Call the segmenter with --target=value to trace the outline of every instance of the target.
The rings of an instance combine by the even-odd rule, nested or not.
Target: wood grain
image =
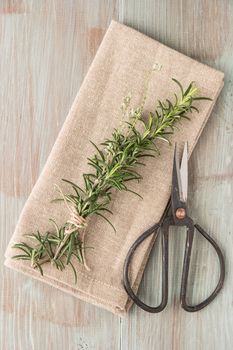
[[[1,127],[0,131],[1,167],[0,176],[1,278],[0,349],[7,350],[51,349],[100,350],[168,350],[210,350],[231,350],[233,342],[233,292],[232,264],[233,222],[232,210],[233,203],[233,124],[232,119],[233,101],[232,97],[233,73],[232,51],[233,47],[233,6],[228,0],[185,0],[117,0],[66,0],[45,1],[0,0],[0,75],[1,79],[0,94]],[[196,314],[185,313],[179,306],[179,293],[185,232],[172,230],[170,236],[169,306],[160,315],[151,315],[143,312],[134,306],[126,319],[121,319],[105,311],[77,300],[53,288],[30,279],[3,267],[3,255],[21,210],[46,160],[67,113],[107,28],[112,18],[129,25],[188,55],[225,72],[225,87],[195,150],[190,163],[190,214],[204,227],[211,232],[224,249],[227,265],[227,275],[223,292],[209,307]],[[218,270],[215,253],[198,237],[195,242],[190,282],[190,300],[194,302],[202,300],[213,287],[217,277]],[[140,295],[152,304],[158,302],[160,294],[160,263],[159,242],[156,242],[140,290]]]
[[[58,349],[87,350],[91,349],[118,349],[120,345],[120,320],[109,313],[81,302],[72,297],[40,283],[3,268],[3,254],[23,205],[44,165],[70,107],[111,19],[115,16],[115,3],[110,1],[65,1],[8,1],[0,4],[0,46],[2,54],[0,62],[1,90],[1,200],[1,311],[1,315],[0,350]]]

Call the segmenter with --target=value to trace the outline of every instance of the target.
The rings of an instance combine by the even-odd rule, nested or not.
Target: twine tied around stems
[[[85,236],[87,224],[87,220],[80,215],[74,207],[69,205],[67,200],[63,192],[60,187],[56,185],[59,191],[63,198],[65,204],[67,208],[70,215],[70,219],[66,221],[68,225],[66,225],[64,233],[64,238],[55,253],[53,260],[56,260],[61,250],[64,246],[70,235],[77,231],[79,233],[82,246],[81,255],[82,253],[83,264],[85,268],[89,271],[91,270],[87,264],[84,252],[85,246]]]

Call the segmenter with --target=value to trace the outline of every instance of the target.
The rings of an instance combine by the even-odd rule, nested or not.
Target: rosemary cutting
[[[174,101],[158,101],[158,105],[155,110],[145,115],[144,106],[146,98],[147,86],[140,105],[135,109],[130,109],[131,96],[126,96],[121,107],[124,120],[119,128],[114,130],[111,136],[98,146],[92,142],[95,152],[94,156],[87,159],[91,172],[83,174],[84,185],[81,187],[67,179],[62,179],[72,187],[72,193],[65,194],[59,189],[61,196],[58,200],[63,200],[70,214],[69,220],[63,225],[59,227],[53,219],[54,231],[43,233],[39,231],[24,235],[28,238],[27,242],[21,242],[13,245],[21,252],[13,257],[15,259],[26,260],[30,261],[32,267],[39,270],[43,276],[42,264],[50,263],[56,268],[62,271],[66,266],[70,266],[74,273],[75,283],[77,282],[77,274],[75,266],[75,258],[89,270],[85,257],[85,244],[84,239],[89,217],[93,215],[99,216],[108,222],[115,231],[109,217],[112,212],[107,208],[114,194],[114,190],[131,192],[141,197],[139,194],[130,189],[128,184],[132,181],[139,181],[143,178],[138,171],[138,167],[145,164],[142,159],[148,157],[154,157],[160,153],[156,140],[160,140],[170,143],[169,135],[174,133],[177,121],[190,118],[189,113],[199,110],[192,104],[197,100],[211,100],[206,97],[198,96],[196,87],[192,81],[185,90],[179,81],[173,79],[180,89],[179,97],[174,93]],[[34,244],[28,243],[34,240]]]

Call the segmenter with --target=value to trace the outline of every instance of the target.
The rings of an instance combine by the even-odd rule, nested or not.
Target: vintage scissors
[[[162,219],[147,230],[135,241],[129,250],[125,260],[123,272],[123,279],[124,287],[129,296],[139,307],[148,312],[157,313],[163,310],[167,304],[168,296],[168,244],[169,226],[186,226],[187,232],[186,243],[184,257],[181,283],[180,300],[182,308],[189,312],[199,311],[210,303],[217,295],[223,286],[225,275],[225,264],[223,255],[220,248],[213,238],[202,229],[198,224],[194,224],[192,219],[187,215],[187,208],[188,170],[188,154],[187,143],[185,143],[181,164],[179,167],[178,154],[175,146],[173,165],[172,182],[171,197]],[[160,229],[162,237],[162,299],[160,304],[155,307],[149,306],[139,299],[133,291],[129,279],[129,266],[133,255],[140,244],[151,235],[156,232]],[[220,275],[218,283],[215,289],[209,297],[197,305],[188,305],[186,301],[186,295],[190,261],[193,240],[195,229],[212,245],[218,255],[220,267]]]

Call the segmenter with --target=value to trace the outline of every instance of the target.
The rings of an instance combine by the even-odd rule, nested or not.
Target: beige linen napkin
[[[118,232],[114,233],[110,226],[100,218],[94,216],[89,222],[86,245],[94,248],[86,251],[86,256],[91,272],[86,271],[82,265],[76,265],[78,272],[78,280],[75,286],[72,271],[68,268],[62,273],[50,265],[44,266],[44,276],[42,277],[37,270],[33,270],[28,262],[16,261],[10,258],[17,252],[11,248],[12,244],[24,239],[23,235],[38,229],[42,232],[54,228],[48,219],[53,218],[61,225],[68,219],[69,214],[64,204],[50,203],[57,195],[54,184],[59,185],[66,193],[71,189],[60,180],[65,178],[82,185],[82,173],[88,170],[86,158],[95,152],[89,140],[98,144],[111,134],[114,128],[118,126],[121,119],[120,106],[125,95],[130,92],[133,98],[132,105],[137,106],[140,101],[146,74],[155,63],[162,64],[161,71],[155,72],[149,86],[149,95],[146,105],[146,110],[153,110],[157,99],[173,98],[173,93],[179,91],[171,78],[177,78],[185,86],[194,80],[201,94],[212,98],[214,102],[204,101],[197,103],[201,113],[193,113],[190,121],[183,121],[179,129],[172,138],[172,142],[177,141],[181,147],[184,141],[188,140],[190,152],[192,151],[205,124],[223,84],[223,74],[205,65],[199,63],[124,25],[112,21],[93,62],[76,98],[43,170],[26,203],[6,253],[6,265],[84,300],[122,315],[127,312],[131,304],[123,288],[122,279],[123,264],[127,251],[135,239],[147,228],[160,219],[169,198],[170,190],[173,150],[168,144],[161,144],[161,156],[146,160],[147,166],[140,169],[143,179],[139,184],[133,183],[131,188],[143,195],[143,200],[132,194],[115,192],[113,201],[108,207],[115,213],[111,219]],[[132,282],[137,290],[152,244],[153,238],[149,238],[138,251],[131,268]]]

